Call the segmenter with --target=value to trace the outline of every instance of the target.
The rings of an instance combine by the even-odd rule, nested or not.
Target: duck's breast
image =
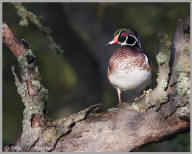
[[[121,47],[117,48],[117,49],[110,59],[109,63],[108,72],[108,76],[110,83],[116,87],[121,89],[122,90],[138,90],[138,91],[142,90],[149,84],[151,80],[151,76],[152,76],[150,71],[146,69],[146,66],[148,66],[148,60],[144,53],[141,52],[137,49],[132,47],[126,46],[125,47]]]

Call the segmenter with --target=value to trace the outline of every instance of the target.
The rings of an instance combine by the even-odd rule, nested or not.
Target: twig
[[[28,23],[28,18],[39,30],[39,31],[43,32],[46,36],[47,38],[50,42],[49,46],[54,52],[58,54],[62,54],[64,51],[61,47],[61,46],[56,43],[51,35],[51,29],[49,27],[45,26],[41,23],[40,18],[32,12],[27,10],[20,2],[17,2],[13,3],[13,4],[16,9],[17,9],[17,13],[21,18],[20,23],[18,23],[22,26],[28,26],[29,22]]]

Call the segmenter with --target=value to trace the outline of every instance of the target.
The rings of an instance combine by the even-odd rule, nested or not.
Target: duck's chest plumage
[[[108,77],[111,84],[117,88],[122,89],[120,90],[140,91],[144,89],[150,83],[152,74],[151,73],[150,65],[149,65],[147,56],[143,53],[137,48],[129,46],[124,46],[117,48],[113,55],[111,57],[109,61],[108,70]]]

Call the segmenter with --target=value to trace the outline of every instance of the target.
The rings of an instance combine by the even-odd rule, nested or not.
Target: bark
[[[184,23],[180,20],[172,43],[168,40],[166,35],[161,35],[156,57],[159,67],[158,71],[157,84],[156,88],[148,90],[146,95],[137,98],[133,101],[131,107],[126,103],[116,107],[112,108],[105,112],[101,112],[102,104],[96,104],[68,117],[53,121],[47,118],[45,114],[47,91],[40,82],[39,72],[35,63],[35,57],[26,42],[15,38],[11,31],[6,24],[3,24],[3,42],[15,55],[18,60],[20,68],[22,80],[20,82],[13,68],[13,73],[15,77],[17,89],[25,106],[23,124],[23,131],[20,138],[14,144],[4,147],[4,151],[73,151],[80,152],[100,151],[104,152],[111,151],[135,151],[150,143],[157,142],[168,139],[184,131],[189,131],[190,121],[190,107],[189,103],[190,93],[190,64],[189,57],[190,53],[189,40],[189,23]]]

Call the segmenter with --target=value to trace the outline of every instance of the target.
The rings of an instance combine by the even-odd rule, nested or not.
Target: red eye
[[[124,31],[122,34],[121,32],[121,36],[125,37],[126,35]]]

